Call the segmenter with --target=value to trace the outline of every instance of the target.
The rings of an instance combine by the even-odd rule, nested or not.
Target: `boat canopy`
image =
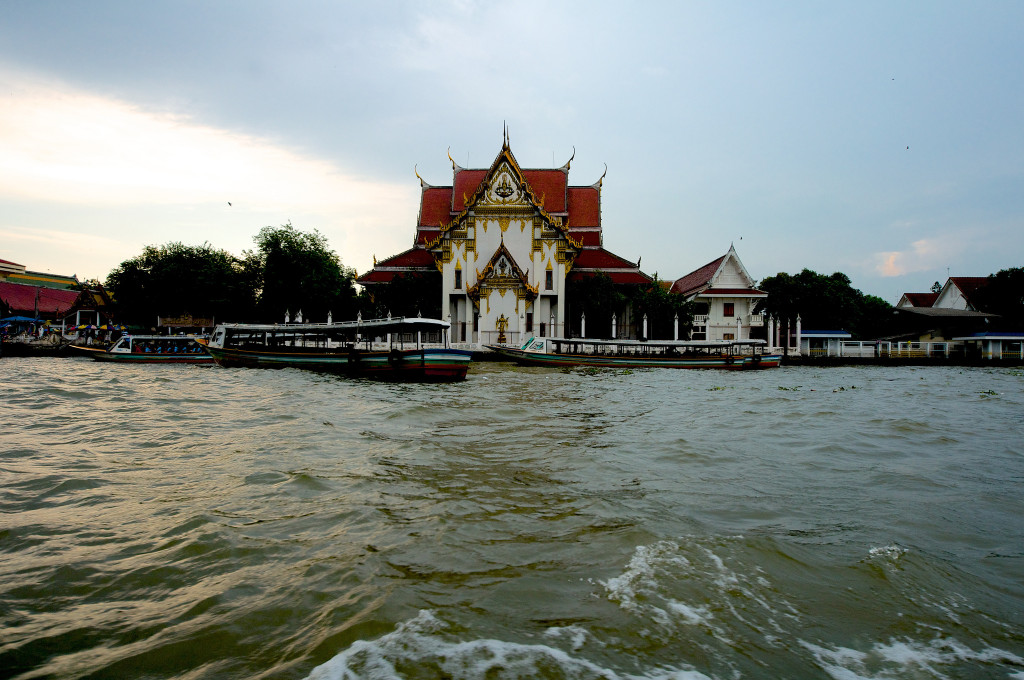
[[[541,338],[531,337],[523,346],[524,350],[533,340],[543,340],[554,343],[571,343],[589,345],[626,347],[658,347],[708,349],[717,348],[767,346],[767,341],[763,339],[717,340],[650,340],[616,339],[566,338],[559,337]]]
[[[229,329],[239,328],[251,331],[306,332],[341,331],[353,331],[359,333],[374,331],[388,333],[447,330],[452,326],[449,322],[437,319],[416,317],[396,317],[391,318],[323,323],[281,323],[265,324],[233,323],[218,324],[221,327]]]

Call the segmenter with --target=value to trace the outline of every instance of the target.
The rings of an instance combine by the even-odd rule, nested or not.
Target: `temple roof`
[[[437,271],[434,257],[432,253],[420,247],[415,247],[381,261],[376,262],[373,269],[356,278],[356,282],[361,284],[370,283],[386,283],[392,281],[397,276],[405,273],[426,272],[433,272]]]
[[[570,230],[577,227],[601,227],[601,207],[600,203],[601,195],[600,190],[594,187],[568,187],[568,216],[566,220],[566,225]]]
[[[572,233],[573,237],[590,246],[600,246],[601,210],[601,180],[590,186],[568,186],[569,163],[560,168],[523,169],[519,167],[506,143],[489,169],[466,169],[453,163],[453,180],[451,186],[432,186],[421,179],[421,198],[415,243],[423,244],[435,239],[442,227],[447,225],[467,207],[466,203],[480,190],[482,183],[502,160],[508,160],[523,177],[538,202],[547,214],[563,218],[563,228],[570,232],[574,229],[589,228],[598,234]]]
[[[584,248],[575,259],[573,268],[568,277],[569,280],[578,280],[586,276],[601,273],[609,276],[614,283],[623,284],[644,284],[649,283],[653,280],[638,269],[638,264],[616,255],[602,248]]]

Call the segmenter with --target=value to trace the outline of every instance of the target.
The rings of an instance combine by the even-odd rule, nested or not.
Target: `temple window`
[[[723,317],[732,317],[735,315],[734,310],[734,303],[728,302],[723,303]]]
[[[460,269],[456,269],[454,273],[455,274],[454,289],[462,289],[462,272]]]
[[[545,290],[553,290],[553,271],[548,269],[545,273]]]

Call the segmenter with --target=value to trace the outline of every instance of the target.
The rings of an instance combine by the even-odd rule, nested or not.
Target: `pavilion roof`
[[[723,255],[694,271],[675,281],[670,292],[686,295],[691,295],[700,289],[709,285],[714,276],[718,271],[727,256]]]
[[[76,290],[67,290],[2,281],[0,285],[0,299],[12,312],[35,312],[38,294],[38,310],[40,314],[54,315],[64,312],[72,308],[78,299],[80,292]]]

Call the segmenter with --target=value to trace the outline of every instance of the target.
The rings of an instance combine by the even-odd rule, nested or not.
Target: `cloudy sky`
[[[506,121],[514,154],[524,167],[561,167],[575,150],[570,183],[591,185],[604,171],[603,218],[605,247],[667,280],[681,276],[724,253],[733,242],[751,274],[758,279],[783,271],[846,272],[857,288],[895,303],[903,291],[923,291],[948,275],[983,276],[1024,261],[1024,3],[920,1],[790,2],[422,2],[103,1],[4,0],[0,9],[0,255],[34,270],[105,279],[110,270],[148,245],[206,242],[240,255],[261,227],[289,222],[301,230],[320,229],[346,265],[361,271],[412,244],[420,188],[413,169],[434,185],[451,183],[450,154],[461,166],[488,167],[499,150]]]

